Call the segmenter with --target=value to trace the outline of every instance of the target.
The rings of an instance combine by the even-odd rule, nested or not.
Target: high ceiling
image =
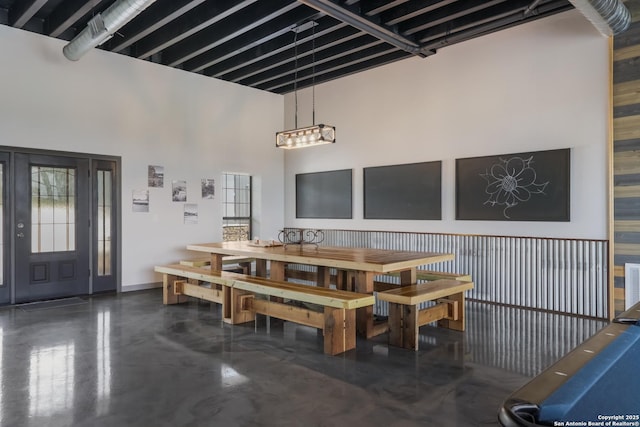
[[[252,0],[157,0],[120,29],[117,34],[98,48],[141,59],[281,94],[416,55],[426,58],[446,46],[573,8],[568,0]],[[103,12],[117,0],[0,0],[0,23],[68,41],[74,38],[96,14]]]

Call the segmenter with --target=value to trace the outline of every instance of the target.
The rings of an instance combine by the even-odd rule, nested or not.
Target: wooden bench
[[[251,264],[256,260],[253,258],[241,256],[225,256],[223,259],[223,265],[227,266],[237,264],[244,274],[251,274]],[[183,265],[195,267],[205,267],[211,265],[211,257],[201,257],[193,259],[185,260],[181,260],[179,264]]]
[[[235,296],[233,288],[233,278],[229,277],[227,272],[212,272],[210,269],[179,264],[156,266],[155,271],[163,274],[163,305],[174,304],[185,302],[189,296],[220,304],[222,308],[223,322],[231,324],[235,324],[250,321],[253,317],[246,315],[242,315],[236,311],[232,310],[232,302]]]
[[[465,274],[443,272],[427,270],[417,270],[416,279],[423,281],[433,281],[443,279],[472,282],[471,275]],[[313,271],[305,271],[294,268],[287,267],[285,270],[285,277],[294,279],[312,281],[317,281],[317,273]],[[376,280],[374,283],[374,291],[381,292],[399,288],[401,285],[397,283],[389,283]],[[349,278],[343,278],[338,274],[331,274],[329,280],[329,284],[335,285],[339,289],[350,288],[345,282]],[[387,273],[382,276],[399,277],[401,273]]]
[[[433,281],[406,286],[377,293],[377,299],[389,302],[389,314],[388,318],[389,332],[389,344],[418,351],[418,343],[419,327],[437,320],[439,326],[461,331],[465,329],[464,305],[465,299],[464,292],[474,287],[472,282],[447,279],[441,279]],[[436,301],[435,305],[419,310],[418,305],[428,301]]]
[[[416,280],[425,281],[434,281],[444,279],[468,282],[472,281],[471,275],[427,270],[417,270],[416,275]],[[377,281],[374,284],[376,293],[398,288],[402,285],[378,281]],[[385,276],[400,277],[400,273],[389,273]]]
[[[335,355],[355,348],[356,340],[356,309],[374,305],[375,299],[373,295],[351,292],[274,280],[251,276],[236,274],[240,278],[234,284],[234,289],[246,291],[248,295],[240,297],[242,310],[247,310],[254,314],[261,314],[321,329],[324,336],[324,350],[325,354]],[[322,306],[324,310],[320,312],[307,308],[294,306],[280,302],[255,298],[256,294],[279,299],[294,301]]]
[[[163,274],[163,304],[171,304],[184,302],[186,295],[222,304],[223,320],[228,323],[235,324],[253,321],[257,313],[321,329],[324,336],[324,353],[334,355],[356,348],[356,309],[374,305],[376,299],[371,295],[317,287],[228,272],[214,272],[201,268],[176,264],[155,267],[155,271]],[[269,300],[270,296],[285,300],[312,304],[323,307],[322,311]],[[209,282],[209,286],[192,283],[188,281]],[[256,298],[257,295],[267,296],[267,299]]]

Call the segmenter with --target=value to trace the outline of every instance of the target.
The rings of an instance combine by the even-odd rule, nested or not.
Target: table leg
[[[349,270],[344,272],[344,285],[343,290],[349,291],[352,292],[356,292],[355,283],[355,272]]]
[[[329,288],[330,286],[330,271],[329,267],[322,266],[318,266],[317,269],[317,286],[322,287]]]
[[[416,284],[417,280],[417,273],[416,268],[412,268],[410,269],[401,271],[400,274],[400,284],[403,286],[407,285]]]
[[[211,271],[214,272],[221,272],[223,269],[223,255],[221,254],[212,253],[211,256]]]
[[[269,278],[273,280],[278,280],[283,281],[285,278],[285,263],[280,261],[273,261],[273,259],[270,263],[270,273]]]
[[[243,274],[250,275],[251,275],[252,263],[250,262],[242,262],[238,264],[240,265],[239,266],[242,270]]]
[[[371,338],[374,334],[373,315],[373,308],[372,306],[357,308],[356,321],[358,334],[367,338]],[[374,273],[369,271],[357,271],[355,274],[355,292],[372,294],[374,290]]]
[[[336,272],[336,289],[341,290],[345,290],[346,282],[346,271],[344,270],[337,269]]]
[[[266,259],[256,259],[256,275],[260,277],[266,277],[267,275],[267,263]]]

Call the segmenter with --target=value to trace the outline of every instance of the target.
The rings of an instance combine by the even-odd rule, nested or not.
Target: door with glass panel
[[[90,216],[89,159],[16,153],[14,158],[15,218],[15,302],[21,302],[76,295],[88,294],[90,290],[90,257],[89,250]]]

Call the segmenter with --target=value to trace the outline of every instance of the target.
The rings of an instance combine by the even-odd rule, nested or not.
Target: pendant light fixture
[[[279,132],[276,133],[276,147],[286,149],[302,148],[333,143],[335,143],[335,127],[323,124],[315,125],[315,26],[318,24],[314,21],[309,21],[292,29],[295,33],[294,40],[294,52],[295,58],[294,69],[295,67],[294,80],[295,114],[295,129]],[[298,128],[298,110],[297,87],[298,63],[298,51],[297,40],[299,32],[307,30],[310,26],[312,29],[312,126],[302,128]]]

